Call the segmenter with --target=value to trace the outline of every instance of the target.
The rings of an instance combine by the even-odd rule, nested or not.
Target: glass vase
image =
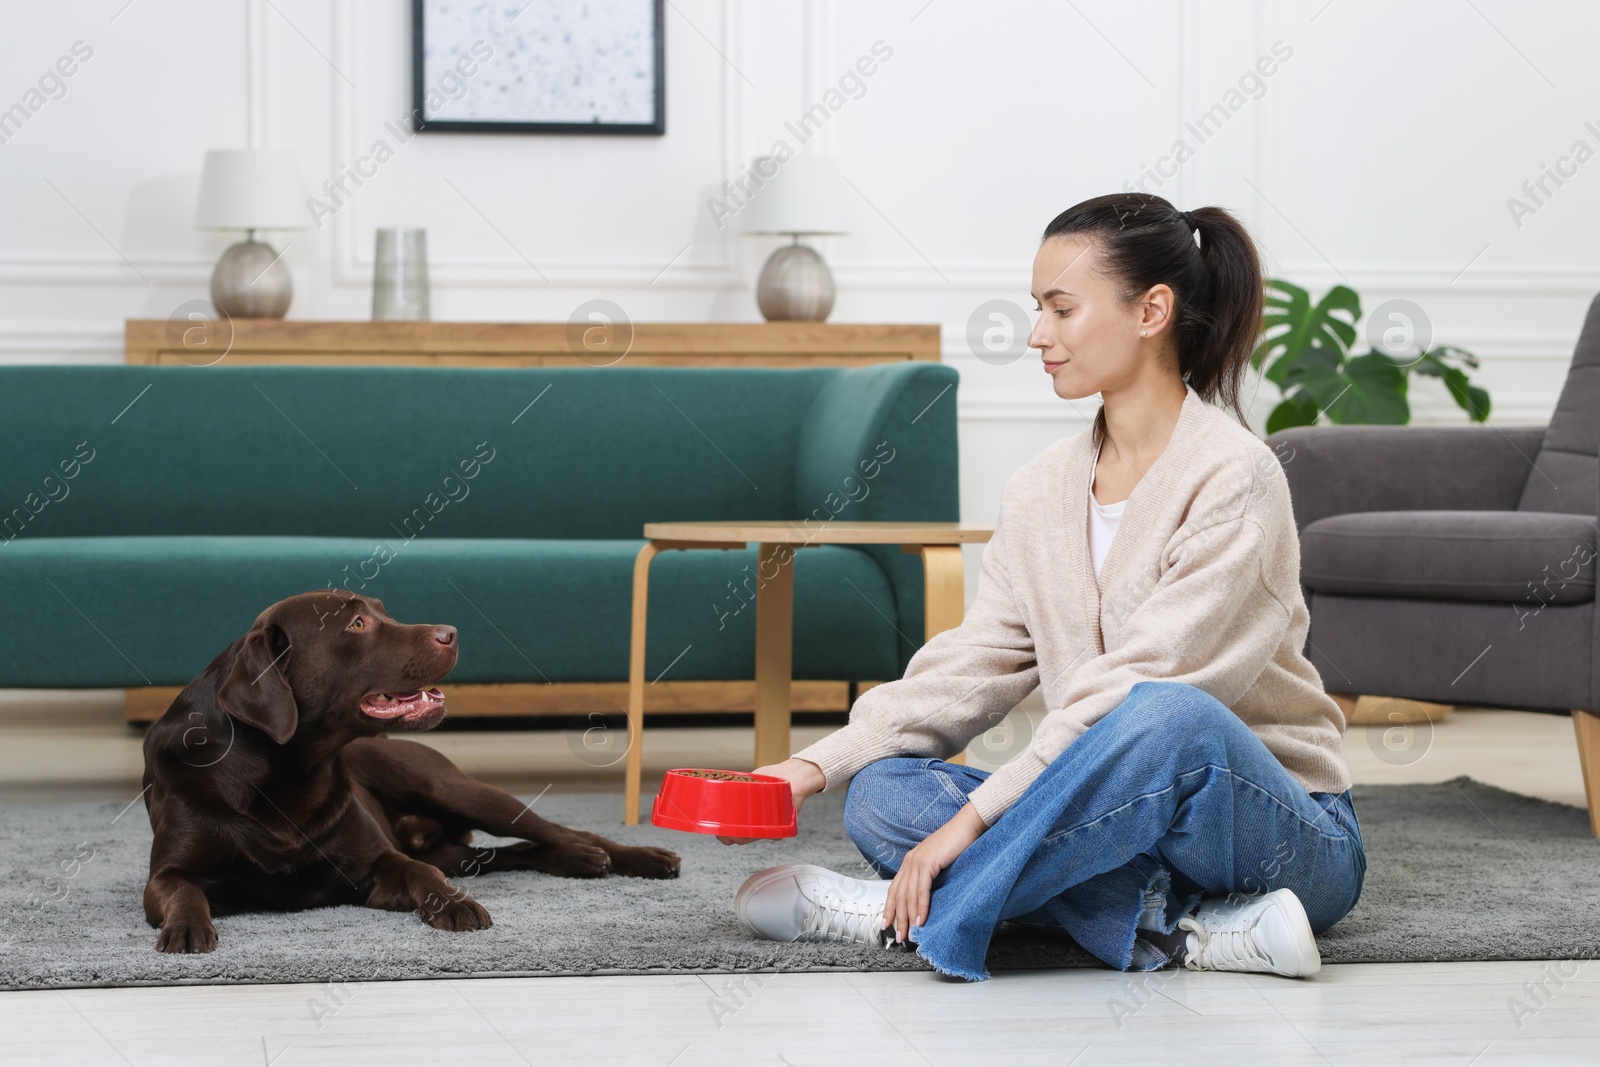
[[[372,313],[373,321],[424,321],[430,319],[426,239],[426,230],[418,228],[378,228],[376,234]]]

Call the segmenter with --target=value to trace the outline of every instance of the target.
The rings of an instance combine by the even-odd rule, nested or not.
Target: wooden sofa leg
[[[1600,838],[1600,715],[1586,710],[1573,710],[1573,718],[1582,774],[1584,781],[1591,828],[1593,835]]]

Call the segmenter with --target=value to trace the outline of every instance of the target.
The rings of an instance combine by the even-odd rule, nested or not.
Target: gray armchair
[[[1548,427],[1316,426],[1285,430],[1266,438],[1285,466],[1301,543],[1301,580],[1311,617],[1306,652],[1329,691],[1573,715],[1593,831],[1600,837],[1600,639],[1595,600],[1596,514],[1600,488],[1600,296],[1591,303],[1555,413]]]

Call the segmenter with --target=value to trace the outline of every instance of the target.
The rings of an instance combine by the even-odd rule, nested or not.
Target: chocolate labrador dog
[[[414,912],[434,928],[464,932],[491,926],[489,912],[446,879],[488,871],[533,870],[565,877],[592,878],[612,873],[653,878],[676,877],[680,858],[668,849],[629,846],[548,822],[511,795],[469,777],[432,748],[383,734],[431,729],[447,714],[438,683],[458,662],[457,633],[451,626],[401,624],[387,614],[381,601],[341,591],[325,590],[292,597],[270,607],[184,690],[145,737],[145,799],[155,836],[143,907],[163,952],[210,952],[217,946],[212,910],[294,910],[345,903]],[[472,831],[522,839],[509,847],[472,848]]]

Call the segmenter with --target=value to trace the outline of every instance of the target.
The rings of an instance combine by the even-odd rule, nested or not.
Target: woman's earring
[[[1147,331],[1141,330],[1140,332],[1140,336],[1146,336]]]

